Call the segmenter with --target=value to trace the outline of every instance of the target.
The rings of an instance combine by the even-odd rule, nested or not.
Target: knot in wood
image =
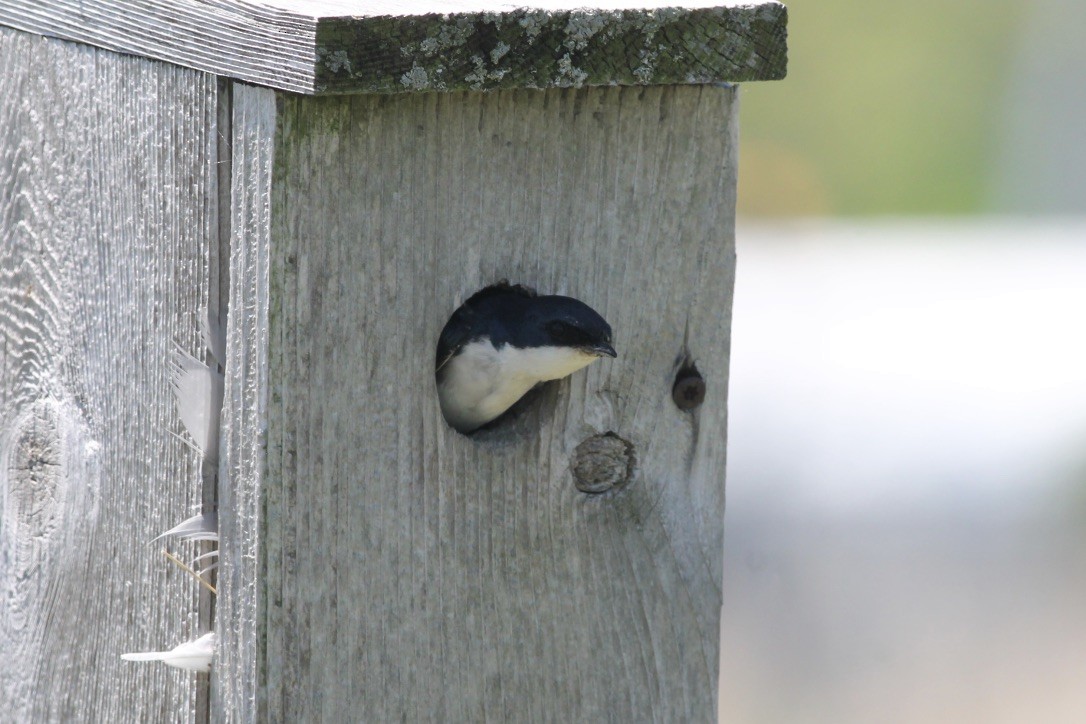
[[[633,444],[611,432],[587,438],[578,445],[573,454],[571,469],[576,487],[584,493],[598,494],[626,484],[631,479],[635,461]]]
[[[61,422],[59,412],[52,404],[38,402],[16,420],[12,436],[4,443],[2,452],[8,467],[7,474],[8,522],[24,528],[23,534],[36,537],[47,535],[54,527],[55,505],[62,492],[61,485],[64,476],[63,445],[61,437]]]

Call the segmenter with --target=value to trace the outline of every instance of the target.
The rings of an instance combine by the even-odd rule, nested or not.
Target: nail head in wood
[[[706,389],[706,382],[696,367],[692,363],[685,366],[677,373],[672,392],[674,402],[679,409],[685,411],[692,411],[701,405],[705,399]]]

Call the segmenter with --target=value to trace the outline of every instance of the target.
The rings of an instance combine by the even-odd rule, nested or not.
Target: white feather
[[[192,516],[176,526],[154,538],[151,543],[169,536],[175,536],[184,541],[210,541],[217,544],[219,540],[217,528],[217,513],[206,513]],[[197,572],[201,575],[218,568],[218,550],[213,550],[198,556],[190,562],[190,567],[194,568],[202,561],[209,559],[215,559],[214,563],[202,568]]]
[[[184,540],[218,540],[217,525],[217,513],[212,512],[194,515],[153,539],[153,542],[169,536],[177,536]]]
[[[219,552],[218,550],[213,550],[196,557],[190,564],[191,568],[196,568],[199,563],[206,560],[214,560],[214,562],[197,570],[198,574],[202,576],[205,574],[217,569],[219,566],[218,560]]]
[[[213,461],[218,459],[219,418],[223,400],[223,375],[178,348],[174,353],[171,383],[179,415],[184,426],[194,443],[207,459]]]
[[[202,339],[205,345],[217,362],[220,367],[225,367],[225,333],[217,318],[213,317],[209,309],[200,321],[200,330]]]
[[[169,651],[126,653],[121,655],[122,659],[128,661],[161,661],[170,666],[186,670],[200,672],[208,672],[214,656],[216,645],[216,633],[210,632],[192,641],[186,642]]]

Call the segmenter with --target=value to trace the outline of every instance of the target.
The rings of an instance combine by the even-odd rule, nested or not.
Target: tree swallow
[[[579,300],[563,296],[537,296],[532,289],[502,281],[477,292],[455,311],[441,332],[437,348],[436,377],[441,409],[446,421],[459,432],[467,434],[498,418],[538,383],[565,377],[603,356],[616,357],[610,325],[595,311]]]

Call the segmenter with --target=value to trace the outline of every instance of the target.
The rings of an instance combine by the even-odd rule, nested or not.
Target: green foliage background
[[[913,0],[909,2],[842,0],[793,0],[789,6],[789,75],[784,81],[744,84],[741,89],[741,146],[739,211],[747,216],[965,214],[983,211],[999,135],[1002,111],[1014,90],[1003,81],[1015,58],[1017,30],[1029,5],[1023,0]]]

